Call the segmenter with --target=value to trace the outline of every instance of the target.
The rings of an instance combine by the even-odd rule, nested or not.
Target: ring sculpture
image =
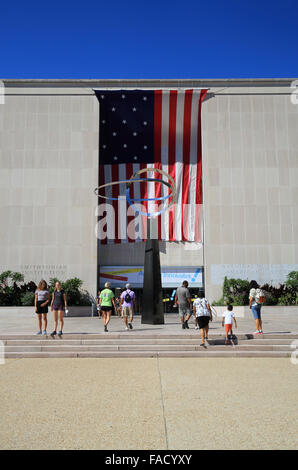
[[[94,192],[96,196],[105,199],[114,201],[118,200],[118,197],[105,196],[105,195],[99,193],[99,191],[107,187],[113,186],[115,185],[126,184],[126,198],[129,205],[133,207],[136,213],[149,217],[155,217],[170,209],[173,204],[175,203],[177,195],[176,190],[176,186],[173,178],[166,172],[158,168],[146,168],[136,171],[129,180],[125,180],[107,183],[95,188]],[[165,196],[160,197],[148,198],[131,198],[130,193],[130,189],[133,183],[146,182],[157,182],[163,184],[171,189],[171,193]],[[167,206],[162,208],[160,211],[152,213],[142,211],[134,208],[134,203],[137,202],[158,201],[162,201],[169,200],[171,197],[172,199]],[[144,178],[140,178],[140,174],[149,172],[158,173],[166,177],[168,181],[161,179],[150,177]]]

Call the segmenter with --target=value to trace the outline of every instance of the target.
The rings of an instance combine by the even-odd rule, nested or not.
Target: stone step
[[[19,340],[20,339],[7,340],[9,339],[3,340],[5,346],[42,346],[55,344],[64,345],[108,345],[129,344],[138,344],[142,345],[147,344],[161,344],[159,345],[168,344],[177,344],[197,345],[200,340],[200,336],[189,338],[180,339],[175,338],[166,339],[162,338],[154,339],[150,339],[146,338],[138,339],[133,336],[129,338],[115,339],[110,339],[106,338],[102,339],[68,339],[63,337],[62,339],[53,339],[49,337],[45,339]],[[291,345],[294,339],[269,339],[265,338],[257,339],[240,339],[237,337],[234,341],[239,344],[251,344],[258,345],[256,344],[269,345]],[[217,339],[209,338],[209,344],[212,345],[223,344],[226,340],[222,337]]]
[[[279,358],[291,357],[291,352],[283,351],[239,351],[232,347],[229,351],[225,350],[181,351],[112,351],[108,352],[104,351],[97,352],[91,351],[73,352],[75,351],[63,352],[9,352],[5,354],[6,359],[13,358],[105,358],[154,357],[194,357],[198,358],[202,357],[206,358],[225,357],[239,357],[254,358],[258,357]]]
[[[70,351],[73,352],[92,351],[96,352],[101,351],[175,351],[189,351],[202,350],[202,347],[197,343],[196,345],[180,344],[182,345],[172,344],[154,345],[150,344],[142,345],[135,344],[101,345],[59,345],[51,344],[53,345],[8,346],[5,347],[5,352],[66,352]],[[257,351],[255,350],[264,351],[292,351],[289,345],[255,345],[251,344],[243,345],[235,345],[231,344],[229,345],[219,345],[213,346],[207,345],[207,349],[211,351],[214,350],[227,350],[232,348],[236,350]]]
[[[63,340],[121,340],[128,339],[149,340],[172,339],[190,340],[200,338],[200,334],[199,331],[192,331],[183,333],[163,334],[162,333],[154,334],[141,333],[140,331],[134,330],[132,331],[117,333],[110,332],[106,333],[103,332],[98,334],[75,334],[67,333],[62,336]],[[280,339],[291,340],[298,339],[298,334],[277,334],[273,333],[269,334],[259,335],[255,336],[251,334],[242,334],[236,335],[239,340],[260,340],[267,339],[271,340]],[[42,341],[44,337],[35,335],[0,335],[0,340],[4,341],[17,340],[35,340]],[[224,339],[224,334],[209,334],[209,339],[211,340]],[[46,339],[52,339],[49,335]],[[57,336],[54,340],[60,340]]]

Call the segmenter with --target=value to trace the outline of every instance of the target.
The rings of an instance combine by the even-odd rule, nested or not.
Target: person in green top
[[[108,331],[107,326],[110,320],[110,318],[112,311],[112,307],[113,305],[115,309],[115,305],[114,294],[110,288],[110,282],[106,282],[105,285],[105,289],[101,292],[99,297],[100,301],[100,307],[103,315],[104,321],[104,331],[106,332]]]

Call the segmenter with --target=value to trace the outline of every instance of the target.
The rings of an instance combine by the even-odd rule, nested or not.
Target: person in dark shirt
[[[52,338],[53,337],[57,334],[58,316],[59,318],[60,325],[60,329],[58,332],[58,336],[62,336],[63,325],[64,323],[63,319],[64,311],[67,307],[67,302],[65,293],[59,281],[57,281],[55,285],[55,289],[52,295],[51,308],[52,311],[54,316],[54,330],[51,334]]]
[[[41,280],[35,293],[35,300],[34,304],[36,313],[38,318],[38,325],[39,329],[36,335],[47,335],[47,320],[48,306],[50,299],[50,295],[48,290],[46,280]],[[42,331],[42,318],[44,323],[44,328]]]

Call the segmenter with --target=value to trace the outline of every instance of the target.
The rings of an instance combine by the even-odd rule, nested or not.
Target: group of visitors
[[[52,338],[57,335],[61,337],[63,333],[64,318],[64,312],[67,311],[67,302],[66,295],[59,281],[55,282],[55,288],[51,297],[45,280],[41,280],[35,293],[35,311],[38,317],[38,330],[37,335],[47,335],[47,315],[49,306],[53,313],[54,321],[54,328],[51,334]],[[199,291],[198,296],[193,302],[188,287],[188,281],[185,280],[180,287],[177,288],[174,301],[175,306],[179,306],[179,316],[181,321],[182,329],[189,329],[188,322],[192,314],[195,322],[195,329],[200,329],[201,339],[201,346],[205,348],[205,341],[208,340],[209,322],[213,320],[212,310],[209,302],[205,297],[204,292]],[[126,284],[126,288],[121,294],[116,305],[115,295],[111,288],[110,282],[106,282],[103,290],[98,292],[97,300],[97,308],[99,316],[103,317],[104,325],[104,332],[108,332],[108,328],[113,308],[123,318],[125,330],[132,330],[134,314],[136,306],[136,296],[129,283]],[[261,315],[261,308],[265,300],[264,292],[258,288],[256,281],[251,281],[250,285],[249,300],[249,306],[252,311],[256,326],[256,330],[253,334],[263,334]],[[229,336],[233,334],[232,326],[233,322],[237,329],[237,322],[234,314],[232,305],[228,303],[226,311],[222,315],[222,326],[225,327],[225,343],[229,345]],[[59,329],[57,334],[58,323],[59,319]]]
[[[124,320],[125,330],[133,330],[133,319],[136,303],[136,298],[135,293],[131,290],[131,286],[128,282],[126,285],[126,289],[121,293],[120,298],[115,300],[115,296],[111,288],[110,282],[105,282],[105,289],[98,293],[97,300],[97,309],[100,317],[103,316],[104,322],[104,331],[107,332],[108,331],[107,326],[110,320],[112,312],[113,307],[118,314],[121,312],[121,316]]]
[[[59,317],[59,325],[58,336],[61,337],[63,333],[64,318],[64,311],[67,311],[67,302],[65,293],[59,281],[56,282],[53,294],[50,296],[47,284],[45,280],[41,280],[39,284],[35,293],[35,312],[38,317],[38,330],[37,335],[47,335],[47,316],[49,304],[54,318],[54,329],[51,334],[52,338],[57,335],[58,319]]]
[[[205,347],[205,342],[208,338],[209,322],[213,320],[212,311],[209,301],[205,297],[204,292],[200,291],[197,298],[192,302],[190,292],[188,288],[188,282],[185,280],[177,290],[175,296],[175,305],[179,307],[179,314],[182,326],[182,329],[189,329],[188,322],[192,314],[195,321],[195,329],[200,329],[201,335],[201,346]],[[261,315],[261,309],[262,305],[265,301],[265,296],[263,291],[258,288],[258,283],[254,280],[250,282],[249,303],[249,307],[252,311],[256,326],[256,331],[252,334],[263,334]],[[236,328],[237,328],[237,322],[234,314],[232,305],[228,304],[226,309],[222,315],[222,327],[225,327],[225,344],[229,344],[229,337],[233,335],[233,321]]]

